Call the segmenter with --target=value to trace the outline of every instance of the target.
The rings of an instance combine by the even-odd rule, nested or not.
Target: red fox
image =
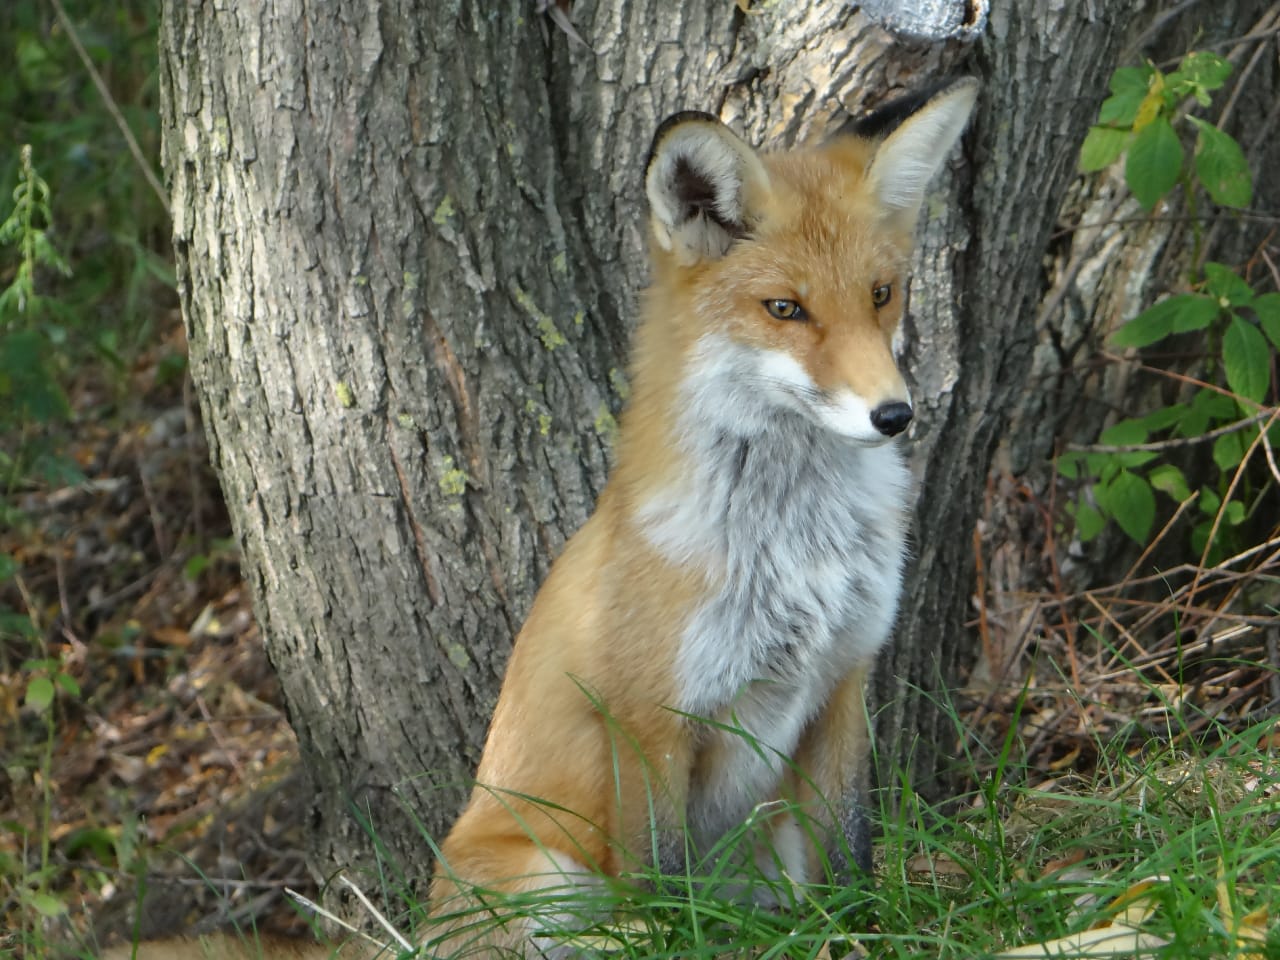
[[[593,514],[555,562],[515,643],[469,802],[443,844],[431,889],[432,917],[426,946],[434,956],[570,955],[539,932],[567,921],[554,910],[536,922],[503,907],[501,897],[568,887],[588,890],[647,862],[677,872],[773,800],[789,801],[783,813],[767,817],[754,853],[760,875],[790,883],[870,868],[870,837],[862,807],[870,764],[864,702],[865,672],[892,628],[899,596],[913,484],[893,439],[907,429],[914,410],[890,344],[903,312],[915,224],[927,187],[965,126],[976,97],[977,81],[963,79],[889,105],[817,147],[760,155],[708,113],[679,112],[657,129],[644,178],[650,213],[652,274],[634,347],[631,402],[622,415],[615,468]]]

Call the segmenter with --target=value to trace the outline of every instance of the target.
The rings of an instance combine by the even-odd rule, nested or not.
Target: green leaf
[[[1207,328],[1218,315],[1221,307],[1216,299],[1198,294],[1183,294],[1170,297],[1150,307],[1124,325],[1112,335],[1112,344],[1118,347],[1143,347],[1162,339],[1170,334],[1194,331]]]
[[[1100,434],[1099,442],[1104,445],[1127,446],[1142,444],[1148,441],[1148,431],[1144,421],[1140,419],[1128,419],[1117,423]],[[1156,458],[1156,453],[1148,451],[1132,451],[1111,454],[1117,466],[1132,467],[1141,465]]]
[[[1148,480],[1153,488],[1167,494],[1176,501],[1181,503],[1191,496],[1190,489],[1182,472],[1178,467],[1171,464],[1163,464],[1152,469],[1148,475]]]
[[[1145,543],[1154,522],[1156,504],[1152,487],[1145,479],[1127,470],[1121,470],[1111,482],[1097,490],[1097,496],[1100,503],[1127,535],[1140,544]]]
[[[1099,109],[1098,124],[1126,130],[1131,128],[1146,97],[1145,89],[1140,92],[1126,92],[1112,96],[1103,101]]]
[[[9,580],[17,572],[19,565],[15,558],[11,555],[7,553],[0,553],[0,583]]]
[[[1221,499],[1216,492],[1206,487],[1202,488],[1200,498],[1198,504],[1201,512],[1206,515],[1211,516],[1216,514],[1221,504]]]
[[[1109,81],[1109,89],[1113,94],[1134,93],[1144,96],[1149,88],[1154,69],[1148,65],[1116,68]]]
[[[53,701],[54,689],[52,682],[46,677],[34,677],[27,686],[25,701],[28,706],[40,712],[45,711]]]
[[[1212,528],[1212,521],[1205,521],[1196,525],[1193,529],[1191,535],[1191,543],[1192,549],[1196,555],[1203,555],[1205,550],[1209,534]]]
[[[1233,392],[1242,397],[1261,403],[1266,395],[1270,382],[1270,352],[1266,340],[1256,326],[1238,316],[1233,316],[1223,339],[1222,355],[1228,383]]]
[[[1185,404],[1176,403],[1166,407],[1156,409],[1146,416],[1141,421],[1151,433],[1169,428],[1178,422],[1184,415],[1187,409]]]
[[[70,696],[77,698],[81,697],[81,688],[75,679],[67,673],[59,672],[53,678],[57,687]]]
[[[1106,453],[1090,454],[1086,458],[1090,465],[1093,473],[1099,480],[1103,484],[1109,483],[1120,471],[1123,465],[1123,459],[1122,455]]]
[[[1223,514],[1225,522],[1231,526],[1239,526],[1245,518],[1245,506],[1243,502],[1238,500],[1232,500],[1227,503]]]
[[[1149,211],[1177,182],[1183,163],[1183,149],[1168,119],[1160,115],[1138,132],[1128,152],[1125,169],[1125,178],[1130,189],[1144,209]]]
[[[1144,465],[1158,458],[1158,453],[1151,451],[1133,451],[1116,455],[1118,461],[1122,466],[1131,468]]]
[[[1087,542],[1095,538],[1105,527],[1105,519],[1099,511],[1089,504],[1081,502],[1077,507],[1074,513],[1076,532],[1081,542]]]
[[[1268,293],[1257,297],[1250,305],[1257,315],[1262,329],[1275,347],[1280,351],[1280,293]]]
[[[1192,398],[1192,405],[1197,408],[1205,410],[1214,420],[1224,421],[1234,419],[1237,414],[1237,403],[1232,397],[1214,390],[1202,389]]]
[[[0,638],[7,634],[30,639],[36,637],[39,632],[28,614],[13,612],[0,607]]]
[[[1092,126],[1086,136],[1081,148],[1079,167],[1081,172],[1089,173],[1104,169],[1116,161],[1123,152],[1131,134],[1130,130],[1104,126]]]
[[[90,827],[71,830],[59,844],[59,849],[64,856],[74,857],[83,850],[92,853],[98,861],[105,864],[113,862],[116,837],[112,831],[102,827]]]
[[[65,905],[56,897],[47,893],[34,893],[29,896],[29,903],[42,916],[50,918],[60,916],[65,910]]]
[[[1225,472],[1232,470],[1240,463],[1244,456],[1247,448],[1247,442],[1240,431],[1219,436],[1214,442],[1212,456],[1219,469]]]
[[[186,579],[192,581],[196,581],[204,570],[210,566],[211,560],[207,555],[201,554],[194,554],[184,565],[183,570],[183,574]]]
[[[1179,65],[1178,72],[1182,74],[1190,81],[1208,90],[1215,90],[1222,86],[1233,70],[1233,66],[1229,61],[1214,53],[1206,51],[1194,51],[1187,54]]]
[[[1129,445],[1145,443],[1148,438],[1148,431],[1143,421],[1135,419],[1127,419],[1118,422],[1101,433],[1099,437],[1099,443],[1106,445]]]
[[[1176,98],[1193,95],[1199,104],[1206,107],[1211,104],[1210,91],[1220,87],[1232,70],[1231,64],[1215,54],[1206,52],[1192,52],[1185,57],[1177,70],[1166,77],[1166,81]]]
[[[1118,69],[1112,75],[1109,86],[1113,95],[1102,102],[1099,112],[1099,124],[1117,126],[1127,128],[1132,126],[1142,103],[1146,97],[1154,70],[1150,66],[1142,67],[1126,67]]]
[[[1221,302],[1224,298],[1231,306],[1249,306],[1255,298],[1254,292],[1247,282],[1231,268],[1219,263],[1209,261],[1204,268],[1205,278],[1204,291]]]
[[[1234,138],[1210,124],[1195,117],[1188,117],[1200,129],[1195,154],[1195,166],[1198,177],[1212,199],[1220,205],[1238,208],[1248,207],[1252,199],[1252,182],[1247,160],[1240,146]]]
[[[1059,474],[1069,479],[1077,479],[1079,475],[1079,466],[1082,456],[1080,453],[1069,452],[1063,454],[1058,457],[1056,463]]]

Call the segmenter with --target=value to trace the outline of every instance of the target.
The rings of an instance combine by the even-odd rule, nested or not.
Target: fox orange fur
[[[890,348],[902,311],[914,228],[926,187],[969,118],[977,84],[965,79],[869,119],[876,136],[840,135],[820,147],[760,156],[708,114],[677,114],[655,136],[646,176],[652,231],[652,275],[634,351],[631,404],[622,417],[616,467],[594,513],[557,560],[514,647],[469,804],[444,843],[431,896],[438,916],[485,901],[475,890],[511,893],[597,882],[656,855],[662,868],[680,869],[687,853],[702,854],[768,800],[789,799],[806,815],[803,826],[792,812],[772,817],[756,859],[761,874],[801,881],[870,864],[869,835],[860,807],[868,764],[863,695],[865,671],[896,616],[910,495],[909,474],[891,440],[911,419],[909,395]],[[520,950],[533,931],[520,919],[477,938],[472,947]]]
[[[575,924],[555,897],[537,921],[503,906],[503,897],[565,888],[588,890],[653,859],[665,871],[680,871],[773,800],[791,803],[766,817],[740,872],[770,884],[847,876],[870,865],[870,838],[862,807],[869,765],[864,699],[865,673],[897,614],[911,494],[910,476],[892,438],[907,429],[913,409],[890,345],[903,311],[914,230],[926,188],[966,124],[978,84],[964,79],[892,105],[817,147],[759,155],[709,114],[681,113],[660,126],[644,178],[650,208],[652,276],[634,346],[631,402],[623,414],[615,469],[594,513],[556,561],[514,646],[469,803],[444,842],[432,887],[427,949],[437,956],[570,955],[540,930]]]

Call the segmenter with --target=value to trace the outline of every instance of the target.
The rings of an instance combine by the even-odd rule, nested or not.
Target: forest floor
[[[0,593],[6,639],[0,651],[0,729],[5,747],[0,779],[0,955],[42,938],[87,949],[120,937],[235,927],[290,934],[306,930],[283,889],[316,892],[302,858],[305,811],[296,748],[251,610],[182,359],[186,349],[176,320],[165,339],[136,362],[119,385],[81,384],[73,409],[82,412],[71,454],[86,479],[72,486],[31,488],[19,496],[23,523],[0,532],[0,553],[14,556],[19,568]],[[1109,749],[1194,748],[1276,715],[1280,704],[1280,629],[1243,598],[1260,583],[1277,583],[1277,545],[1208,570],[1195,565],[1164,571],[1157,580],[1163,600],[1151,600],[1151,580],[1133,574],[1117,586],[1068,594],[1050,511],[1026,488],[1011,482],[992,484],[982,534],[973,627],[982,651],[965,687],[953,693],[960,734],[954,747],[975,784],[1016,767],[1022,782],[1070,792]],[[56,691],[51,709],[33,709],[29,691],[42,678]],[[1268,772],[1257,788],[1271,795],[1276,778]]]
[[[298,752],[253,615],[185,368],[181,326],[173,319],[166,339],[139,358],[120,383],[81,382],[72,403],[79,416],[69,454],[86,479],[72,486],[31,488],[18,494],[22,522],[0,532],[0,552],[16,559],[18,572],[0,588],[5,641],[0,650],[0,735],[5,745],[0,778],[0,956],[32,942],[34,923],[43,924],[51,940],[90,946],[139,931],[143,936],[180,929],[188,932],[233,926],[292,934],[307,927],[283,894],[286,886],[314,895],[314,885],[302,860],[301,826],[306,804],[298,788]],[[57,693],[51,710],[35,710],[28,702],[30,688],[50,679]]]

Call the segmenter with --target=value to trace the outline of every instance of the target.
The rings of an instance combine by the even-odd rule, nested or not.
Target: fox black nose
[[[913,411],[909,404],[901,401],[895,401],[882,404],[874,409],[870,415],[873,426],[881,433],[888,437],[896,436],[905,430],[912,419]]]

